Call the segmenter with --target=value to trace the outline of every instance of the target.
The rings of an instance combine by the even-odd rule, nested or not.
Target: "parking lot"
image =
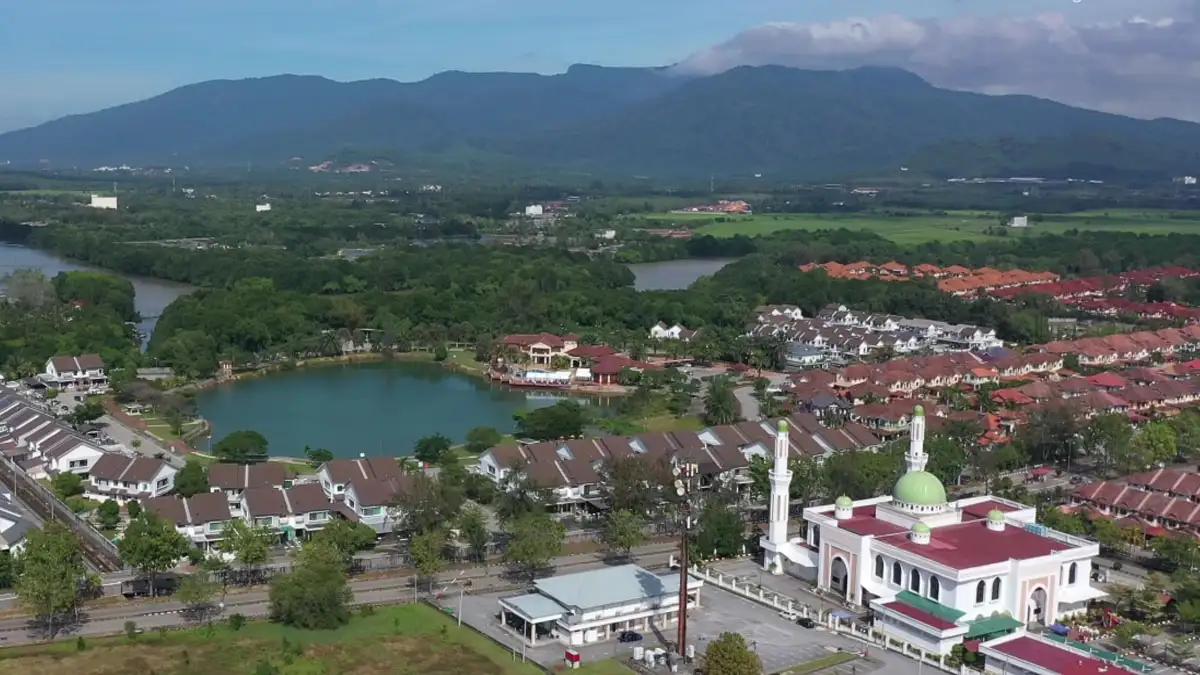
[[[735,632],[744,636],[761,658],[766,673],[777,673],[797,665],[827,656],[840,648],[851,651],[862,650],[862,644],[820,628],[807,629],[783,619],[773,610],[707,584],[701,591],[701,608],[691,611],[689,623],[689,642],[694,644],[698,655],[702,654],[709,642],[726,632]],[[565,647],[556,642],[534,648],[523,648],[519,638],[502,630],[496,618],[499,597],[513,595],[513,592],[463,597],[463,621],[514,651],[518,659],[523,650],[526,658],[550,667],[562,663]],[[841,675],[865,675],[874,671],[891,675],[917,675],[918,663],[905,658],[871,649],[872,661],[857,660],[826,672]],[[613,641],[585,646],[578,649],[584,663],[614,658],[628,658],[634,646]],[[663,642],[673,642],[677,633],[675,624],[659,630],[646,632],[640,646],[653,647]],[[459,599],[456,593],[448,593],[441,603],[448,608],[457,609]]]

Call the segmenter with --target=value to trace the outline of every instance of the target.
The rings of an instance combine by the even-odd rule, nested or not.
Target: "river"
[[[514,430],[514,412],[553,404],[561,399],[553,394],[526,392],[497,386],[473,376],[456,373],[432,363],[393,362],[303,368],[223,385],[198,393],[197,403],[200,414],[213,425],[213,442],[236,430],[255,430],[267,437],[272,457],[302,457],[305,445],[330,449],[337,457],[408,455],[419,438],[440,433],[462,444],[469,429],[488,425],[506,434]]]
[[[737,259],[701,259],[697,258],[648,263],[631,264],[627,266],[635,275],[635,289],[640,291],[647,290],[679,290],[686,289],[702,277],[712,275]]]
[[[43,251],[18,245],[0,244],[0,277],[19,269],[36,269],[51,278],[64,271],[93,271],[120,276],[129,280],[133,285],[136,293],[135,302],[136,311],[144,318],[138,328],[149,338],[164,308],[177,298],[195,289],[190,285],[148,278],[130,276],[73,262]]]

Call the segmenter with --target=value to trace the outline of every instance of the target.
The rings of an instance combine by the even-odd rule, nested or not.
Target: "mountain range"
[[[1027,175],[1105,179],[1157,179],[1200,171],[1200,124],[1167,119],[1143,120],[1087,110],[1025,95],[995,96],[939,89],[907,71],[879,68],[815,72],[775,66],[743,67],[704,77],[687,77],[665,68],[614,68],[578,65],[559,75],[445,72],[412,84],[383,79],[341,83],[320,77],[287,75],[255,79],[210,81],[181,87],[149,99],[0,134],[0,158],[17,166],[90,167],[115,164],[189,166],[307,166],[340,155],[412,165],[457,160],[549,171],[569,170],[609,176],[696,177],[760,174],[797,179],[818,179],[853,174],[893,174],[902,166],[930,176]]]

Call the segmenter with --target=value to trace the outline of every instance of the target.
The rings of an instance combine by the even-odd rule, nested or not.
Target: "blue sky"
[[[666,65],[765,22],[824,22],[847,17],[899,13],[934,18],[964,13],[994,13],[1015,6],[998,0],[922,0],[918,3],[888,0],[603,0],[264,0],[3,0],[0,42],[0,131],[71,113],[82,112],[142,98],[194,81],[291,73],[318,74],[341,80],[381,77],[412,81],[447,69],[559,72],[577,61],[607,65]],[[1081,11],[1124,3],[1120,0],[1022,0],[1021,12]]]

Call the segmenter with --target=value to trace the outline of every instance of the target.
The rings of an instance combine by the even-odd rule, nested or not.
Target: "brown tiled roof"
[[[399,478],[403,474],[394,458],[383,457],[374,457],[362,459],[337,459],[327,462],[323,465],[333,482],[340,484],[348,484],[354,480]]]
[[[361,506],[371,507],[388,505],[394,502],[397,495],[405,491],[411,483],[411,479],[407,476],[401,475],[387,479],[361,479],[350,483],[347,488],[348,490],[352,488]]]
[[[195,525],[229,520],[231,516],[227,499],[220,493],[208,492],[210,493],[199,493],[187,499],[176,496],[167,496],[148,499],[143,502],[144,508],[164,518],[178,526]]]
[[[330,510],[331,501],[326,495],[321,485],[317,483],[307,483],[294,486],[283,490],[294,514],[302,514],[317,511]]]
[[[261,462],[256,464],[246,465],[223,463],[217,463],[210,466],[209,471],[209,482],[210,486],[228,490],[261,487],[282,486],[288,478],[286,467],[278,462]]]
[[[152,480],[165,465],[164,461],[139,456],[132,458],[117,454],[105,454],[97,460],[90,470],[90,475],[97,478],[127,482],[146,482]]]
[[[248,513],[251,517],[283,516],[290,515],[289,505],[283,494],[283,490],[272,487],[258,487],[246,490],[243,496],[243,502]]]

